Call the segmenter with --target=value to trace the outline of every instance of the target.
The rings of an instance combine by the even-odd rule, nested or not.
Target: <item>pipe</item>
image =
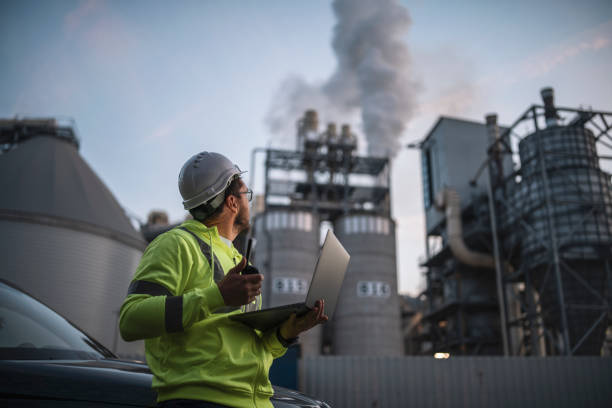
[[[547,127],[557,126],[559,117],[557,114],[557,111],[554,105],[554,91],[552,87],[548,87],[541,90],[541,96],[544,103],[545,111],[545,119]]]
[[[519,344],[520,330],[513,330],[511,338],[508,335],[508,321],[517,319],[519,314],[512,310],[508,310],[508,301],[515,289],[511,286],[504,288],[503,274],[497,230],[497,224],[493,188],[493,183],[500,184],[503,182],[503,166],[501,154],[500,136],[497,121],[497,114],[493,113],[485,116],[489,143],[493,145],[487,155],[494,160],[489,161],[488,171],[487,190],[488,201],[493,242],[494,260],[496,281],[497,297],[500,310],[500,318],[504,355],[514,354],[511,349],[511,344]]]
[[[497,294],[500,307],[500,313],[503,351],[505,356],[509,356],[511,349],[510,341],[508,337],[507,326],[507,313],[505,305],[505,294],[503,290],[503,285],[501,273],[501,264],[496,262],[496,258],[486,253],[482,253],[469,249],[463,239],[460,196],[457,191],[450,188],[444,188],[436,197],[436,207],[441,210],[445,210],[448,235],[448,242],[452,253],[460,262],[471,266],[492,269],[496,269]],[[507,261],[504,265],[509,271],[513,271],[512,267]],[[513,340],[517,343],[517,338]]]
[[[494,259],[491,255],[474,251],[468,248],[463,239],[460,197],[457,191],[450,188],[444,188],[436,197],[435,202],[437,209],[445,211],[448,235],[448,242],[453,255],[462,263],[472,266],[492,269],[496,267]]]
[[[499,136],[499,130],[497,122],[497,114],[493,113],[485,115],[487,131],[489,138],[489,143],[498,142]],[[497,143],[496,143],[496,147],[498,148]]]

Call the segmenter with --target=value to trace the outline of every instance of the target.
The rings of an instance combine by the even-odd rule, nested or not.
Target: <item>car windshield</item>
[[[63,360],[113,358],[113,354],[52,310],[28,295],[0,281],[0,360],[26,360],[59,359]]]

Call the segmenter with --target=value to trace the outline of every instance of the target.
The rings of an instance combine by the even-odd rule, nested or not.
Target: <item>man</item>
[[[249,203],[252,195],[239,176],[244,173],[228,159],[219,153],[202,152],[190,158],[182,167],[179,177],[179,187],[185,209],[189,210],[194,219],[157,237],[145,250],[120,312],[120,332],[125,341],[145,339],[146,358],[153,375],[153,388],[157,391],[159,407],[271,407],[270,398],[274,393],[267,375],[273,359],[281,356],[300,333],[326,321],[323,302],[319,301],[312,311],[300,318],[293,315],[279,327],[263,333],[228,318],[230,314],[261,308],[261,274],[242,274],[246,261],[231,243],[239,233],[249,227]]]

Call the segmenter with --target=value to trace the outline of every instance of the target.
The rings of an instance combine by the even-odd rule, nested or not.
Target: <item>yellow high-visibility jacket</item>
[[[287,350],[279,340],[275,329],[262,333],[238,322],[231,321],[228,316],[261,306],[261,296],[252,304],[237,308],[227,308],[216,283],[243,258],[239,252],[222,241],[215,226],[210,228],[195,220],[188,220],[180,226],[158,236],[145,250],[120,312],[120,333],[126,341],[144,339],[147,363],[154,375],[152,387],[158,392],[158,401],[173,399],[197,399],[237,407],[273,407],[270,401],[273,391],[268,375],[273,359],[282,356]]]

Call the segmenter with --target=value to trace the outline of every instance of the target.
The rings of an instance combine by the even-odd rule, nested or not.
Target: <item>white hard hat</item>
[[[179,176],[178,185],[180,193],[183,199],[183,205],[186,210],[190,210],[200,205],[208,202],[212,208],[217,208],[223,201],[225,195],[222,194],[234,178],[242,174],[246,173],[224,156],[218,153],[208,152],[201,152],[191,157],[182,167]]]

